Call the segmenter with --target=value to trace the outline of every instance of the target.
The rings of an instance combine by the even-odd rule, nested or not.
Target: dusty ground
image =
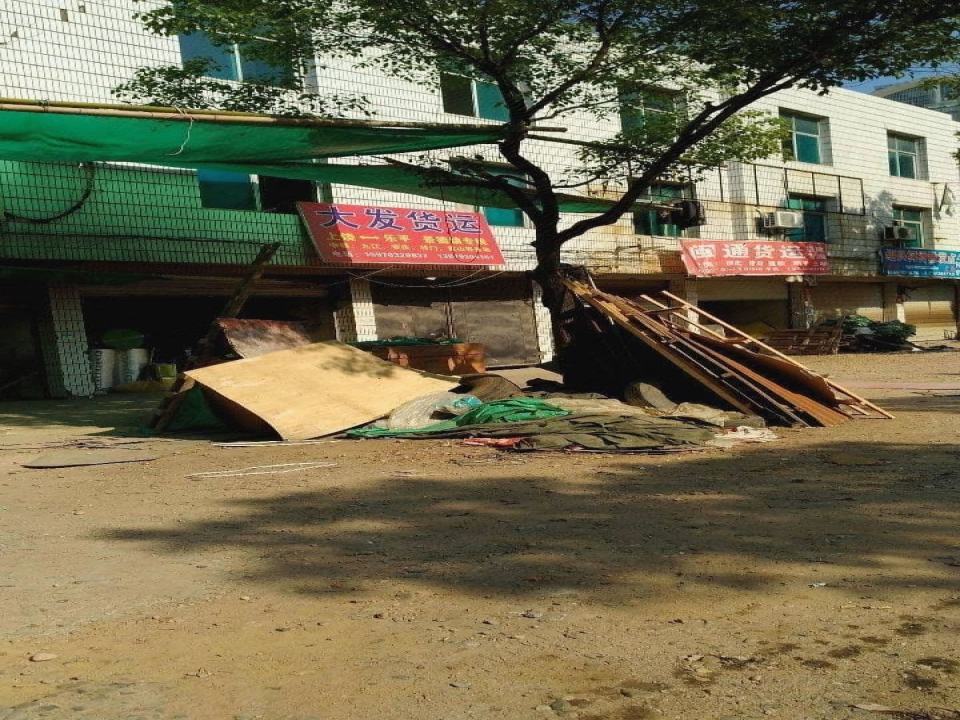
[[[643,718],[881,718],[849,705],[866,702],[909,708],[960,707],[960,388],[863,390],[899,414],[895,421],[860,421],[829,430],[789,431],[779,443],[671,457],[513,455],[441,441],[367,441],[262,449],[223,449],[202,441],[152,441],[146,445],[163,456],[152,463],[31,471],[18,465],[39,451],[9,447],[85,435],[131,432],[151,398],[0,405],[0,623],[0,719],[231,718],[275,720],[557,718],[636,720]],[[810,363],[840,379],[960,384],[960,354],[824,358]],[[310,460],[335,461],[336,467],[274,475],[189,480],[188,473]],[[27,659],[40,652],[57,655],[44,663]]]

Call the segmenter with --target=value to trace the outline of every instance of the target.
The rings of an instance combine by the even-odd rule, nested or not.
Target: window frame
[[[262,178],[272,177],[264,175],[215,170],[211,171],[203,168],[199,168],[193,173],[197,188],[200,202],[200,208],[206,210],[222,210],[249,213],[282,214],[286,215],[295,214],[295,211],[284,211],[264,209],[261,188]],[[247,177],[246,183],[252,203],[252,207],[233,207],[209,204],[204,204],[204,180],[201,176],[206,173],[216,173],[222,176],[234,175],[238,178]],[[326,184],[307,181],[313,184],[313,198],[309,201],[315,201],[325,193]],[[276,178],[281,181],[285,178]],[[241,184],[238,179],[237,184]]]
[[[891,177],[896,177],[908,179],[923,179],[925,174],[922,166],[923,146],[923,138],[887,131],[887,138],[888,168]],[[902,169],[902,157],[908,157],[912,159],[913,175],[903,174]],[[903,150],[900,146],[900,142],[908,142],[913,144],[913,151]]]
[[[664,223],[658,217],[659,210],[651,209],[635,210],[632,214],[632,222],[635,235],[639,235],[647,237],[658,237],[681,238],[685,237],[686,228],[682,228],[674,223]],[[686,199],[691,200],[695,199],[695,187],[692,183],[664,181],[664,182],[652,183],[647,192],[637,200],[644,199],[654,202],[662,201],[664,205],[669,201],[682,200]],[[662,193],[662,188],[672,188],[678,191],[675,195]],[[660,229],[662,232],[653,232]]]
[[[825,161],[824,130],[826,126],[826,118],[811,115],[783,108],[779,108],[779,119],[789,121],[789,127],[790,137],[784,139],[782,145],[783,157],[785,161],[820,165],[829,164]],[[798,136],[816,139],[816,160],[801,159],[800,146],[798,142]],[[797,129],[797,120],[803,120],[816,123],[817,130],[816,134]]]
[[[673,115],[676,120],[685,115],[686,104],[686,96],[683,91],[657,87],[653,87],[626,93],[620,91],[618,100],[621,131],[628,131],[642,127],[648,114]],[[671,110],[652,107],[648,99],[656,96],[669,99],[672,106]],[[633,107],[627,107],[627,103],[632,103]]]
[[[923,248],[925,244],[926,232],[926,226],[928,217],[929,209],[912,206],[892,205],[892,216],[894,221],[899,223],[903,226],[910,227],[914,227],[916,231],[916,236],[910,245],[904,245],[904,247],[915,248]],[[903,217],[904,212],[916,213],[919,217],[917,220],[909,220]]]
[[[441,104],[445,113],[500,122],[509,122],[509,111],[506,106],[498,86],[490,81],[479,80],[471,76],[452,72],[440,71],[440,84]],[[472,114],[467,114],[448,109],[447,97],[444,92],[444,76],[464,79],[470,82],[470,94],[472,109]],[[500,106],[489,111],[485,115],[480,92],[481,87],[493,89],[499,97]]]
[[[526,215],[519,207],[513,208],[500,208],[478,205],[474,207],[474,211],[483,214],[488,224],[492,227],[527,227],[527,219]],[[518,175],[516,169],[509,165],[497,163],[483,163],[484,168],[489,170],[492,174],[500,176],[496,171],[506,171],[504,174]],[[515,223],[507,223],[491,221],[489,212],[498,213],[513,213],[513,217],[519,221]],[[513,178],[507,178],[508,183],[516,187],[525,187],[520,181]]]
[[[199,34],[203,35],[207,43],[229,56],[230,68],[232,72],[232,77],[226,77],[210,74],[203,76],[231,82],[247,83],[282,88],[289,87],[300,71],[292,62],[288,68],[269,65],[266,61],[250,58],[245,60],[242,50],[243,44],[235,42],[224,43],[219,45],[212,40],[210,33],[199,30],[177,36],[180,54],[181,63],[196,59],[206,59],[217,60],[208,56],[199,55],[187,57],[184,52],[183,38]],[[275,67],[286,79],[277,78],[270,81],[262,79],[250,80],[245,77],[246,73],[244,68],[249,63],[256,63],[269,67]],[[270,38],[259,36],[251,36],[247,43],[277,42]]]
[[[788,193],[786,204],[787,209],[800,212],[804,219],[804,228],[790,229],[785,232],[785,239],[795,242],[821,242],[826,244],[830,242],[829,221],[830,210],[828,205],[831,199],[827,197],[817,196],[800,193]],[[820,230],[817,234],[821,237],[810,237],[810,220],[816,220],[819,225]],[[817,203],[819,207],[812,208],[806,207],[804,203]]]

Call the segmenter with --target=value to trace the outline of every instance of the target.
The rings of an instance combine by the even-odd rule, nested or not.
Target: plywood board
[[[456,379],[444,379],[419,373],[379,359],[364,351],[335,341],[328,341],[189,371],[186,375],[204,387],[258,417],[271,427],[285,440],[304,440],[331,434],[366,423],[386,415],[403,403],[429,393],[452,389],[458,384]]]

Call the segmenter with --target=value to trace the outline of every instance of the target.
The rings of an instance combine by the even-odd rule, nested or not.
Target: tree
[[[900,74],[915,63],[935,64],[956,57],[960,41],[960,0],[536,0],[172,0],[140,15],[149,30],[166,35],[204,31],[221,43],[250,43],[250,38],[268,38],[250,47],[260,58],[309,66],[326,58],[351,61],[357,68],[374,67],[395,77],[437,83],[441,72],[495,84],[503,101],[505,125],[499,152],[512,171],[493,175],[487,166],[461,159],[456,167],[471,183],[507,193],[535,227],[536,268],[532,277],[540,285],[562,348],[565,337],[558,320],[565,294],[561,280],[561,246],[588,231],[618,221],[658,181],[682,173],[685,177],[728,161],[757,159],[774,153],[782,132],[778,122],[749,111],[750,104],[782,89],[798,86],[822,93],[845,82]],[[143,70],[120,91],[127,97],[167,102],[183,94],[236,108],[289,111],[289,95],[316,108],[360,107],[363,98],[323,98],[306,92],[298,80],[266,97],[250,90],[203,86],[202,68]],[[604,141],[579,144],[580,163],[556,177],[528,150],[537,124],[560,124],[582,112],[600,118],[622,115],[624,130]],[[620,191],[609,209],[564,225],[557,193],[601,180]],[[648,106],[666,91],[670,100],[651,112]],[[164,82],[163,72],[172,73],[174,82]]]

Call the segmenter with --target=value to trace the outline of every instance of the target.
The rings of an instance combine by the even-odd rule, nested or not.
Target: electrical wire
[[[4,218],[10,221],[42,225],[52,223],[69,216],[82,209],[93,193],[96,168],[95,163],[81,163],[79,167],[83,168],[85,175],[85,184],[80,199],[64,211],[49,217],[39,218],[20,215],[8,211],[4,211]]]

